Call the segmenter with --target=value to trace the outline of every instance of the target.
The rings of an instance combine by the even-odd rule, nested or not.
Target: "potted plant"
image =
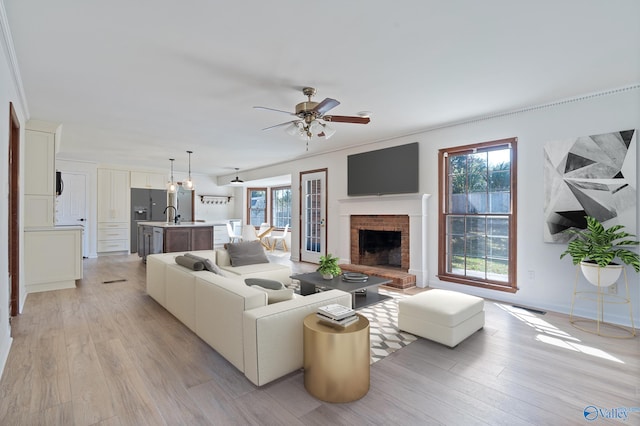
[[[623,231],[624,225],[615,225],[606,229],[595,217],[585,216],[587,223],[587,230],[568,229],[564,232],[576,235],[575,239],[569,242],[567,249],[561,254],[560,259],[568,254],[572,257],[574,265],[580,264],[582,272],[587,280],[594,285],[607,287],[616,282],[624,266],[613,261],[617,258],[624,263],[633,267],[636,272],[640,272],[640,258],[638,253],[628,250],[623,246],[639,245],[639,241],[635,239],[635,235]]]
[[[342,271],[338,264],[339,258],[337,257],[333,257],[330,253],[325,256],[321,256],[320,259],[319,266],[317,270],[323,277],[325,279],[331,279],[336,276],[340,275]]]

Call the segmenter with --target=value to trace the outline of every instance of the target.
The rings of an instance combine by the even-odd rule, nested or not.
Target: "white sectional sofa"
[[[228,264],[224,277],[208,271],[194,271],[175,263],[175,257],[184,253],[151,254],[147,258],[147,293],[243,373],[254,385],[261,386],[303,367],[303,318],[316,311],[319,306],[336,303],[351,307],[351,294],[335,290],[304,296],[297,296],[292,299],[268,305],[267,293],[245,285],[244,279],[248,277],[272,279],[286,278],[285,282],[290,282],[290,267],[273,263],[243,266],[247,274],[228,271]],[[222,259],[220,268],[224,270],[224,254],[219,251],[195,251],[190,253],[213,260]]]

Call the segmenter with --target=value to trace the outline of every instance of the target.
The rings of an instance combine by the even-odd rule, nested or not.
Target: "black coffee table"
[[[338,289],[352,294],[352,305],[353,309],[357,309],[386,300],[391,297],[378,293],[378,286],[390,283],[391,280],[370,275],[366,282],[353,282],[343,280],[341,276],[328,280],[324,279],[320,273],[316,272],[297,274],[290,277],[300,281],[300,293],[302,296],[313,294],[319,291],[324,291],[332,289]]]

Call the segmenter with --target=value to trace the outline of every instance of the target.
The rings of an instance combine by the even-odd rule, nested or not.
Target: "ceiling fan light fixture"
[[[285,128],[285,132],[291,136],[295,136],[299,134],[300,132],[300,125],[299,127],[300,122],[295,122],[295,121]]]
[[[300,119],[289,122],[286,122],[264,128],[261,130],[269,130],[278,127],[285,127],[285,131],[290,135],[306,142],[308,150],[308,143],[314,136],[328,139],[336,133],[334,129],[318,121],[347,123],[366,124],[370,123],[370,117],[371,111],[360,111],[357,116],[328,115],[327,113],[341,103],[333,98],[326,98],[320,102],[315,102],[310,99],[316,94],[316,89],[311,87],[304,87],[302,91],[307,101],[296,104],[294,113],[272,108],[258,106],[254,106],[254,108],[269,110],[285,113],[293,116],[297,116]]]
[[[324,138],[327,139],[328,139],[333,136],[336,132],[336,130],[332,127],[327,124],[321,124],[322,128],[322,133],[324,134]]]
[[[312,135],[318,135],[318,134],[323,132],[323,128],[321,123],[319,123],[316,119],[309,124],[309,130]]]
[[[185,152],[187,152],[189,157],[188,168],[188,178],[187,180],[182,182],[183,189],[188,190],[193,190],[195,189],[193,179],[192,181],[191,174],[191,157],[192,151],[189,150]]]

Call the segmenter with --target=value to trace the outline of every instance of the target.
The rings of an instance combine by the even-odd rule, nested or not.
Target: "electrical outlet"
[[[535,271],[531,270],[528,271],[528,276],[529,280],[535,280]]]
[[[618,293],[617,282],[614,283],[608,287],[608,293],[610,294],[617,295]]]

